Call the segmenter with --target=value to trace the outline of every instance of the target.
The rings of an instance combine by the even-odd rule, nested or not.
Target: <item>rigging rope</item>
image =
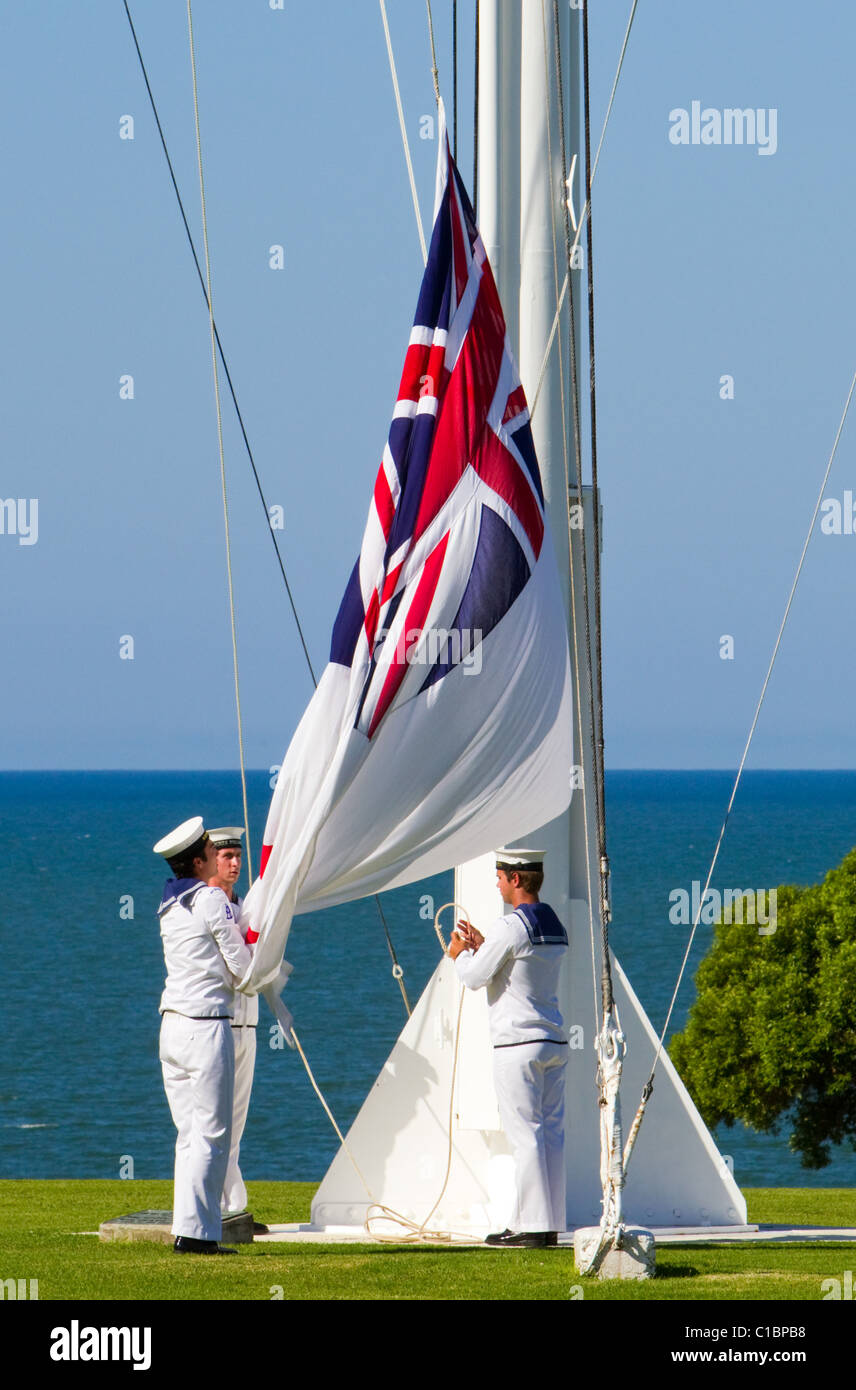
[[[584,223],[588,214],[588,199],[581,212],[575,235],[568,268],[539,373],[536,389],[529,412],[533,416],[537,406],[551,350],[558,328],[561,311],[570,281],[570,265],[571,259],[577,248]],[[630,16],[627,25],[611,94],[603,124],[600,140],[588,183],[590,188],[595,176],[606,131],[611,112],[637,6],[639,0],[633,0]]]
[[[386,42],[388,56],[404,151],[421,249],[423,257],[423,263],[427,264],[428,254],[411,157],[404,117],[393,50],[387,16],[385,0],[379,0]]]
[[[215,321],[214,330],[219,355],[260,499],[265,512],[266,528],[270,535],[313,685],[317,687],[317,681],[275,533],[270,524],[270,510],[264,493],[230,371]],[[123,1],[135,48],[184,227],[206,305],[210,309],[204,276],[186,214],[141,50],[127,1]]]
[[[458,108],[458,11],[457,0],[453,0],[452,9],[452,45],[453,51],[452,55],[453,77],[453,156],[457,165],[458,159],[457,126]]]
[[[379,894],[375,894],[374,898],[385,934],[388,949],[392,962],[392,975],[399,987],[408,1017],[413,1013],[404,981],[404,973],[398,959],[381,903]]]
[[[229,603],[241,781],[246,834],[248,878],[252,884],[252,865],[241,708],[235,609],[231,557],[231,546],[219,381],[216,338],[214,326],[213,303],[199,114],[197,79],[191,7],[191,0],[187,0],[187,11],[199,182],[210,333],[224,521]]]
[[[744,768],[783,635],[805,559],[856,385],[856,373],[854,373],[807,532],[767,670],[738,768],[710,867],[691,931],[663,1028],[659,1038],[650,1074],[644,1088],[625,1149],[624,1163],[626,1167],[633,1150],[647,1103],[653,1088],[654,1073],[662,1051],[664,1041],[705,901]]]
[[[474,26],[475,30],[474,43],[474,87],[473,110],[473,168],[472,203],[475,215],[478,211],[478,164],[479,142],[479,53],[480,31],[480,0],[475,0],[475,7]]]
[[[432,75],[435,97],[437,104],[440,102],[440,94],[436,56],[431,5],[430,0],[426,0],[427,13],[432,63]]]

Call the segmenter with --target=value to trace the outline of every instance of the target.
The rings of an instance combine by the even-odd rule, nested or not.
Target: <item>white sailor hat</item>
[[[532,848],[504,847],[496,850],[496,868],[507,872],[520,871],[532,872],[543,870],[544,851]]]
[[[230,848],[241,848],[241,838],[245,832],[244,827],[222,827],[208,830],[209,839],[217,849]]]
[[[174,858],[201,840],[206,835],[202,817],[197,816],[189,819],[158,841],[152,851],[168,859]]]

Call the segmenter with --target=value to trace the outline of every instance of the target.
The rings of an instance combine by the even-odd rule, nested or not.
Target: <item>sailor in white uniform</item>
[[[231,1142],[228,1165],[221,1203],[222,1214],[226,1216],[246,1212],[248,1203],[247,1190],[239,1166],[239,1152],[247,1117],[253,1081],[259,1011],[258,996],[236,992],[232,1025],[235,1059],[235,1076]],[[210,886],[221,888],[232,903],[238,925],[245,940],[251,925],[243,907],[243,901],[234,891],[241,872],[243,827],[221,827],[209,830],[209,838],[217,852],[217,870],[209,880]],[[266,1227],[254,1224],[254,1230],[267,1231]]]
[[[173,1220],[176,1251],[217,1254],[222,1231],[221,1198],[230,1150],[234,1084],[234,1048],[232,1026],[236,985],[251,963],[251,953],[240,932],[234,911],[222,889],[207,886],[216,868],[216,853],[199,817],[194,817],[158,842],[153,849],[166,858],[175,876],[166,883],[159,913],[167,976],[161,1003],[160,1055],[167,1098],[177,1131]]]
[[[515,911],[499,919],[482,935],[467,922],[459,922],[448,949],[462,983],[470,989],[486,988],[494,1063],[494,1079],[502,1126],[514,1152],[516,1203],[511,1229],[487,1237],[488,1245],[542,1247],[557,1243],[557,1231],[565,1229],[564,1094],[568,1046],[558,1002],[559,973],[568,944],[567,933],[552,908],[537,898],[543,879],[543,852],[529,849],[504,849],[497,852],[497,884],[504,903]]]

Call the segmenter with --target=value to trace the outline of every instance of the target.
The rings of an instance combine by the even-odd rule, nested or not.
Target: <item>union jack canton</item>
[[[387,714],[400,702],[428,689],[462,661],[480,669],[476,648],[499,623],[526,585],[541,551],[544,534],[544,499],[525,397],[507,339],[504,315],[471,205],[444,133],[445,168],[428,258],[386,448],[377,478],[360,556],[354,568],[333,631],[330,660],[351,667],[361,641],[367,645],[370,662],[355,725],[371,739]]]

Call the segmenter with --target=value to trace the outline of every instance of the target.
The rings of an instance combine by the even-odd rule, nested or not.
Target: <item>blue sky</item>
[[[600,474],[605,514],[603,616],[607,766],[617,767],[734,767],[742,747],[855,365],[851,76],[856,14],[843,5],[819,7],[810,25],[796,0],[701,5],[641,3],[594,193]],[[2,499],[38,499],[38,541],[0,533],[3,687],[0,768],[232,767],[237,757],[218,459],[206,315],[120,2],[7,6],[0,22],[4,143]],[[266,0],[204,0],[194,13],[216,315],[268,500],[285,508],[280,543],[317,670],[323,666],[337,604],[359,546],[422,271],[378,7],[374,0],[270,8]],[[753,749],[751,767],[856,767],[852,710],[856,658],[849,628],[856,536],[816,529]],[[223,396],[248,764],[277,764],[312,690],[229,401]],[[152,0],[131,7],[195,236],[200,224],[185,6]],[[424,218],[430,214],[436,145],[420,138],[420,118],[434,109],[424,4],[391,0],[388,7]],[[750,145],[674,145],[670,111],[709,107],[776,111],[775,154]],[[609,0],[592,7],[593,124],[599,130],[630,4]],[[461,167],[471,179],[471,6],[462,3]],[[825,496],[856,492],[852,423],[847,424]],[[434,4],[441,86],[451,106],[450,5]],[[134,116],[134,140],[118,138],[124,115]],[[273,244],[284,247],[283,270],[268,267]],[[120,659],[120,638],[134,637],[134,660]],[[124,374],[134,376],[134,400],[118,395]],[[722,376],[733,376],[734,399],[720,399]],[[720,659],[723,636],[733,637],[734,660]]]

